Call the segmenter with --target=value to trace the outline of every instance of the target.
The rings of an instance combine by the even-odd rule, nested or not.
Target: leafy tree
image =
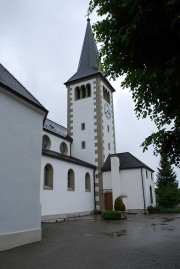
[[[176,206],[180,201],[180,192],[178,188],[178,183],[176,175],[172,168],[166,155],[162,155],[161,157],[160,164],[160,168],[158,168],[157,179],[156,185],[157,187],[156,192],[157,204],[163,207],[167,207],[170,208]]]
[[[180,203],[180,193],[179,189],[178,189],[174,187],[163,187],[159,189],[156,189],[156,201],[158,205],[163,207],[166,208],[172,208],[176,206],[176,205]]]
[[[155,123],[157,127],[157,132],[152,134],[146,138],[142,145],[145,151],[150,144],[154,144],[154,152],[157,156],[158,153],[168,155],[170,163],[180,167],[180,107],[179,103],[180,97],[180,77],[179,73],[180,67],[180,0],[124,0],[91,0],[89,8],[90,12],[96,9],[98,15],[103,16],[102,20],[97,22],[93,27],[95,31],[97,41],[101,43],[100,56],[103,62],[102,66],[104,73],[114,79],[122,75],[126,75],[121,87],[130,87],[135,104],[135,111],[138,117],[146,118],[148,114]]]

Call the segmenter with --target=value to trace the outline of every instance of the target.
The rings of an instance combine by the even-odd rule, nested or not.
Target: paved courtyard
[[[132,268],[133,269],[147,269],[151,268],[156,269],[180,269],[180,215],[176,214],[170,215],[130,215],[127,221],[102,221],[99,216],[91,216],[83,217],[67,221],[62,221],[55,223],[42,223],[43,238],[41,242],[31,244],[6,251],[0,253],[0,269],[53,269],[106,269],[111,269],[115,268],[126,269]]]

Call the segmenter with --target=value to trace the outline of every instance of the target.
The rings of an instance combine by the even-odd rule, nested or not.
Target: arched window
[[[53,188],[53,167],[49,164],[47,164],[44,168],[44,189],[48,189],[52,190]]]
[[[89,97],[91,96],[91,88],[90,84],[87,84],[86,87],[86,96]]]
[[[67,188],[68,186],[68,191],[74,191],[75,189],[75,178],[74,171],[71,169],[69,169],[68,174],[68,181],[67,186],[68,184]]]
[[[75,100],[79,100],[80,98],[80,89],[81,88],[77,87],[75,89]]]
[[[86,173],[85,178],[85,191],[90,192],[91,190],[91,185],[90,178],[90,174],[88,173]]]
[[[151,204],[153,204],[153,200],[152,187],[150,185],[150,200]]]
[[[51,143],[50,139],[47,135],[43,135],[42,144],[43,149],[50,149],[51,145]]]
[[[82,94],[82,98],[85,98],[86,96],[86,90],[84,85],[82,85],[81,88]]]

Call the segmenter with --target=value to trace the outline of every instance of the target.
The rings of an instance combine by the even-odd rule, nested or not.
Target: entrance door
[[[112,193],[105,193],[105,209],[108,210],[112,210],[113,209],[112,202]]]

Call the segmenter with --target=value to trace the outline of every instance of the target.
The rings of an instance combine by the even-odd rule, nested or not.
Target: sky
[[[67,91],[64,84],[77,70],[87,22],[87,13],[89,0],[71,0],[67,1],[51,0],[0,0],[0,8],[1,12],[0,21],[0,63],[24,85],[40,102],[49,111],[48,118],[67,128]],[[116,148],[117,152],[129,152],[135,156],[155,171],[155,179],[159,162],[159,157],[154,156],[152,145],[144,154],[141,145],[146,137],[156,130],[155,124],[148,118],[138,120],[134,111],[135,106],[130,93],[129,89],[122,89],[120,85],[122,78],[120,78],[116,81],[110,81],[116,91],[113,95],[116,137]],[[94,13],[90,15],[91,24],[101,19]],[[180,182],[180,169],[174,168]]]

